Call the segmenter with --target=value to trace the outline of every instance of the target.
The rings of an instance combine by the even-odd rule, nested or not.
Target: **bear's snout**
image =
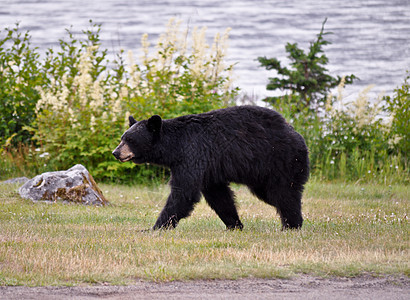
[[[114,157],[118,160],[122,162],[125,162],[133,159],[135,156],[128,145],[123,141],[121,141],[121,142],[118,146],[112,153]]]
[[[119,152],[118,148],[116,148],[112,153],[114,157],[118,160],[119,160],[120,153]]]

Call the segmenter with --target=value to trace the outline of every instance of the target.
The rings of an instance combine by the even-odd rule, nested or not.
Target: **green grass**
[[[215,213],[202,200],[196,207],[191,217],[182,220],[175,231],[143,231],[153,226],[168,194],[168,187],[160,186],[156,188],[101,185],[102,190],[112,204],[106,207],[83,206],[59,203],[49,204],[35,203],[19,198],[14,185],[0,185],[0,285],[68,285],[101,283],[128,284],[138,279],[159,281],[205,279],[233,279],[245,277],[288,277],[302,273],[323,276],[355,276],[365,273],[377,275],[390,274],[409,276],[409,224],[407,214],[409,210],[410,190],[408,186],[358,185],[339,183],[322,183],[312,180],[307,186],[303,201],[304,225],[300,231],[281,231],[279,218],[273,208],[256,199],[244,187],[234,187],[241,218],[245,227],[243,231],[227,231]]]

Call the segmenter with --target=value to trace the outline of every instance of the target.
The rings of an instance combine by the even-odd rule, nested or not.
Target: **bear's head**
[[[152,152],[155,144],[159,139],[162,125],[162,120],[160,116],[155,115],[147,120],[137,122],[131,115],[129,118],[129,129],[122,135],[120,143],[112,153],[116,159],[122,162],[131,161],[137,164],[148,162],[149,156]]]

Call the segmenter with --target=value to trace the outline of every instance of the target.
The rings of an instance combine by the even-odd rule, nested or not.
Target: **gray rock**
[[[48,172],[38,175],[19,188],[19,193],[23,198],[35,201],[40,201],[55,202],[59,200],[92,205],[106,205],[108,202],[103,195],[101,191],[96,184],[92,176],[84,166],[78,164],[65,171]]]
[[[27,182],[28,180],[29,182],[29,178],[25,177],[17,177],[19,178],[14,178],[10,179],[0,182],[0,184],[23,184]]]

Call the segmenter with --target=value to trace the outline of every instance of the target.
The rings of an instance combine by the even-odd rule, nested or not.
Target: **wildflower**
[[[100,87],[100,82],[97,80],[92,84],[93,85],[88,87],[88,90],[91,90],[90,96],[88,101],[90,102],[90,106],[94,111],[98,111],[104,104],[104,99],[103,90],[101,86]]]
[[[344,75],[341,79],[341,80],[337,88],[338,92],[338,96],[337,99],[342,106],[343,104],[342,100],[343,98],[343,92],[345,85],[345,77]]]
[[[91,113],[90,124],[90,128],[91,132],[95,132],[96,120],[94,115],[92,114]]]
[[[129,116],[132,114],[128,111],[127,110],[125,114],[124,125],[126,127],[128,127],[129,121]]]
[[[148,56],[150,43],[148,41],[148,34],[144,33],[141,39],[142,50],[144,54],[144,55],[141,60],[142,60],[144,65],[146,65],[148,61]]]
[[[182,102],[184,100],[184,96],[182,95],[178,95],[176,99],[176,101]]]
[[[128,51],[128,59],[130,67],[130,68],[129,72],[130,76],[127,81],[127,86],[132,89],[136,88],[139,84],[141,75],[138,69],[138,67],[135,63],[132,51]]]
[[[327,112],[332,112],[333,110],[332,101],[333,97],[332,93],[329,93],[326,98],[326,101],[325,108]]]
[[[388,144],[392,147],[398,144],[402,138],[402,137],[396,134],[397,135],[395,135],[390,139],[388,140]]]
[[[202,29],[198,32],[198,27],[195,27],[193,31],[192,37],[193,39],[192,51],[192,55],[194,59],[191,69],[191,71],[194,75],[198,75],[202,73],[202,68],[204,65],[205,50],[209,47],[207,44],[205,39],[206,27],[200,28]],[[210,75],[208,71],[210,70],[209,67],[205,70],[205,76],[209,76]]]
[[[45,152],[41,154],[38,156],[41,158],[48,156],[50,154],[47,152]]]
[[[118,98],[114,103],[113,107],[112,108],[112,112],[113,116],[112,121],[115,122],[116,122],[118,114],[119,115],[120,115],[122,110],[121,109],[121,98]]]

